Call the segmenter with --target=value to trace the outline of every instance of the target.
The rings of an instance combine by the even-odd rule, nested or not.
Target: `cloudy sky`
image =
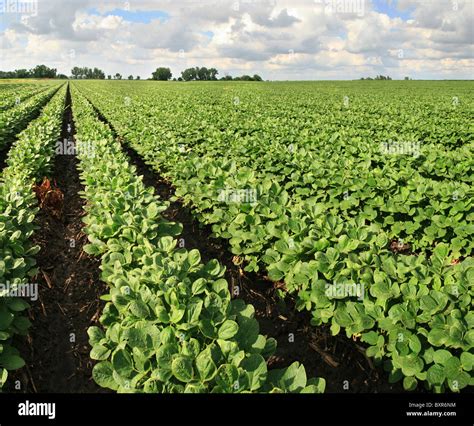
[[[183,69],[192,66],[216,67],[222,75],[260,74],[264,79],[283,80],[354,79],[382,74],[398,78],[406,76],[421,79],[473,79],[474,72],[473,0],[173,0],[131,0],[127,1],[105,0],[0,0],[0,70],[30,68],[41,62],[69,75],[73,66],[97,66],[110,75],[119,72],[125,77],[130,74],[148,78],[157,66],[168,66],[177,78]]]

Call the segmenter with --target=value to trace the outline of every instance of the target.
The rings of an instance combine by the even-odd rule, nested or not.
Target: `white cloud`
[[[352,10],[338,9],[336,2],[301,0],[205,0],[201,1],[135,0],[129,2],[131,11],[139,12],[160,10],[168,15],[167,20],[156,19],[148,23],[131,22],[123,13],[110,11],[123,9],[125,2],[116,0],[98,3],[90,0],[69,0],[66,8],[62,0],[39,0],[38,16],[29,18],[26,22],[4,20],[7,29],[0,33],[2,69],[12,69],[46,63],[67,74],[73,66],[98,66],[108,73],[137,74],[147,78],[157,66],[170,66],[176,76],[185,67],[199,65],[217,67],[221,74],[258,73],[267,78],[351,79],[380,73],[398,78],[408,75],[415,78],[472,78],[474,65],[473,14],[473,0],[441,0],[433,1],[399,0],[396,4],[404,19],[376,11],[372,2],[358,0],[364,9]],[[90,12],[96,9],[101,15]]]

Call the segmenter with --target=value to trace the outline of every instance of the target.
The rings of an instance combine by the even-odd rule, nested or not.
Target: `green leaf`
[[[194,376],[193,365],[191,358],[186,356],[177,356],[172,362],[171,370],[174,376],[180,381],[186,383],[192,381]]]
[[[148,317],[149,313],[149,309],[147,305],[143,302],[142,301],[137,299],[138,300],[135,300],[131,303],[129,308],[131,313],[137,317],[140,318],[144,318]]]
[[[448,337],[446,330],[438,328],[435,328],[431,329],[428,335],[428,341],[433,345],[438,347],[444,345]]]
[[[201,258],[199,251],[195,249],[192,249],[188,254],[188,261],[191,267],[194,267],[200,264]]]
[[[191,291],[193,295],[198,295],[204,292],[207,286],[207,282],[204,278],[200,278],[193,282]]]
[[[474,365],[474,355],[468,352],[463,352],[460,357],[460,359],[463,369],[467,371],[471,371]]]
[[[7,354],[4,354],[0,355],[0,366],[1,366],[7,370],[16,370],[23,367],[25,364],[25,362],[20,356],[16,355]]]
[[[249,377],[250,389],[252,391],[256,391],[262,386],[266,379],[267,375],[267,367],[264,359],[261,355],[255,354],[251,354],[248,358],[243,359],[240,365],[247,373]]]
[[[101,341],[105,336],[104,332],[99,328],[94,326],[90,327],[87,332],[89,337],[89,343],[92,347],[93,346],[99,343],[100,339]]]
[[[198,371],[200,377],[203,382],[211,380],[217,371],[217,368],[212,358],[210,350],[206,349],[200,353],[196,359],[196,367]]]
[[[104,247],[97,244],[89,244],[83,247],[83,251],[88,254],[94,256],[99,256],[104,252],[103,248]]]
[[[428,369],[427,374],[427,380],[433,385],[439,385],[443,384],[444,381],[446,376],[445,377],[445,372],[444,367],[437,364],[435,364]]]
[[[227,340],[230,339],[236,335],[239,329],[238,324],[234,321],[230,320],[226,320],[221,326],[218,331],[218,335],[219,339]]]
[[[219,336],[217,336],[217,331],[215,327],[210,320],[201,320],[199,323],[199,328],[203,335],[208,338],[211,339],[215,339]]]
[[[237,368],[233,365],[229,364],[224,364],[219,367],[217,372],[216,379],[217,384],[225,391],[223,392],[232,393],[236,392],[240,390],[239,375]]]
[[[126,378],[132,373],[133,369],[133,364],[131,356],[128,352],[122,349],[119,349],[113,354],[112,359],[112,364],[115,371],[122,377]]]
[[[307,381],[306,373],[304,367],[297,362],[295,362],[288,367],[283,369],[270,370],[268,373],[268,383],[287,392],[300,392],[306,387]]]
[[[406,391],[412,391],[416,389],[418,383],[416,378],[414,377],[405,377],[403,381],[403,386]]]
[[[107,359],[110,355],[111,354],[111,350],[104,346],[99,344],[95,345],[94,345],[90,353],[90,357],[95,360],[103,361]]]
[[[414,354],[412,354],[405,356],[399,356],[399,360],[403,374],[406,376],[413,376],[418,373],[422,371],[424,364],[423,360],[419,357]]]
[[[94,380],[98,385],[102,387],[107,388],[114,390],[118,390],[118,385],[113,378],[113,368],[111,362],[101,362],[97,364],[93,367],[92,375]]]
[[[449,351],[445,350],[436,350],[433,355],[433,359],[435,363],[443,365],[444,364],[452,357],[452,355]]]
[[[300,392],[303,393],[324,393],[326,386],[326,382],[324,378],[313,378],[309,380],[308,379],[307,386]]]

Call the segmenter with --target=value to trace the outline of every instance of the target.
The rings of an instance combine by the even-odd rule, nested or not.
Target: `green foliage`
[[[160,67],[156,69],[156,70],[152,75],[152,79],[155,80],[166,81],[171,79],[172,75],[170,68]]]
[[[181,233],[181,225],[167,221],[160,215],[168,206],[154,195],[152,189],[145,187],[108,127],[99,121],[91,106],[73,85],[73,111],[78,140],[95,140],[94,155],[79,154],[81,174],[87,200],[86,232],[91,243],[86,251],[93,255],[101,255],[102,280],[110,285],[110,293],[104,297],[108,302],[100,319],[104,330],[93,326],[89,330],[92,358],[98,361],[93,370],[93,377],[99,385],[120,392],[187,392],[192,393],[213,392],[226,393],[283,391],[288,392],[324,392],[325,382],[321,379],[307,381],[304,368],[297,363],[280,371],[267,371],[266,359],[273,354],[277,342],[260,334],[253,307],[240,300],[231,300],[228,284],[223,277],[225,269],[215,259],[203,264],[198,250],[178,249],[176,237]]]
[[[454,360],[473,352],[473,336],[471,312],[474,280],[472,254],[473,247],[472,134],[468,125],[472,111],[467,83],[419,82],[408,87],[405,82],[324,83],[227,85],[224,92],[214,87],[189,87],[183,95],[173,86],[155,89],[147,85],[110,90],[97,84],[80,86],[128,143],[152,166],[176,186],[176,197],[191,207],[199,221],[211,225],[215,235],[229,240],[232,252],[243,260],[246,271],[265,269],[274,281],[284,281],[288,291],[297,295],[297,308],[312,311],[314,325],[329,323],[334,334],[344,331],[349,338],[360,338],[368,344],[367,355],[384,362],[393,379],[403,379],[406,389],[414,389],[420,381],[433,391],[458,390],[472,383],[472,371],[461,362],[449,376],[440,376],[431,351],[447,350]],[[337,283],[363,286],[363,294],[328,295],[327,288]],[[389,148],[407,142],[422,142],[413,152],[393,154]],[[126,90],[139,100],[134,110],[116,102]],[[416,256],[393,253],[391,244],[407,244]],[[250,193],[254,201],[240,197]],[[454,106],[453,97],[463,99]]]
[[[26,301],[11,296],[12,292],[20,286],[29,283],[30,278],[35,275],[35,256],[40,249],[29,241],[35,229],[34,221],[37,210],[37,202],[32,190],[32,185],[46,174],[51,164],[56,142],[60,136],[65,97],[65,85],[58,92],[42,111],[41,117],[34,121],[19,135],[7,158],[7,167],[3,170],[0,182],[0,356],[0,389],[4,384],[8,376],[7,371],[20,368],[25,364],[18,352],[11,344],[13,335],[26,335],[30,322],[23,313],[29,306]]]
[[[0,110],[0,151],[6,149],[20,131],[26,128],[28,124],[41,110],[57,91],[59,87],[56,83],[54,86],[46,85],[43,89],[31,91],[27,89],[18,91],[14,90],[10,97],[6,96],[4,107],[5,111]]]

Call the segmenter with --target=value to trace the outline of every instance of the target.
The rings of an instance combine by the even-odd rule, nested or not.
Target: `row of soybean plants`
[[[56,84],[30,97],[25,101],[19,103],[4,111],[0,111],[0,151],[6,149],[18,133],[25,128],[28,124],[39,112],[43,106],[45,106],[52,97],[58,90],[60,86]]]
[[[41,92],[48,89],[51,85],[50,83],[42,84],[37,83],[35,84],[7,84],[0,86],[2,99],[0,103],[0,111],[8,110],[13,107],[26,100],[32,96]]]
[[[130,163],[108,125],[101,122],[91,105],[73,85],[72,96],[80,174],[85,187],[84,195],[87,199],[85,227],[90,243],[85,249],[88,254],[101,256],[102,280],[110,286],[110,292],[103,297],[107,302],[100,320],[103,328],[91,327],[89,331],[92,358],[98,361],[93,370],[93,378],[101,386],[121,392],[181,392],[198,393],[209,392],[230,393],[253,392],[324,392],[325,380],[317,378],[307,380],[305,368],[297,362],[284,369],[268,370],[266,361],[276,350],[276,341],[259,334],[259,325],[254,316],[254,308],[240,300],[231,300],[228,284],[223,277],[225,270],[215,259],[203,264],[198,250],[177,249],[177,237],[182,229],[182,225],[166,221],[160,215],[168,206],[155,196],[153,189],[145,186]]]
[[[188,123],[174,123],[175,132],[166,123],[167,133],[162,133],[160,120],[154,120],[164,103],[145,95],[139,98],[134,96],[126,103],[109,89],[105,95],[104,86],[94,85],[94,93],[86,83],[81,88],[132,147],[156,170],[166,175],[177,188],[176,194],[193,206],[200,220],[213,225],[214,234],[229,239],[233,253],[246,259],[249,270],[264,266],[273,280],[284,280],[288,290],[297,294],[299,308],[312,310],[314,326],[329,323],[334,334],[344,330],[348,337],[360,339],[368,345],[367,354],[383,362],[391,381],[402,380],[406,390],[414,390],[420,381],[438,393],[448,388],[457,391],[473,384],[474,313],[471,308],[474,291],[474,263],[471,256],[472,246],[472,191],[466,183],[448,180],[424,185],[436,192],[430,199],[417,200],[416,180],[410,182],[410,170],[401,159],[397,166],[401,177],[409,182],[404,186],[383,175],[391,168],[376,170],[373,176],[359,176],[356,184],[367,193],[368,202],[360,206],[348,198],[324,200],[325,191],[319,192],[317,179],[305,176],[307,189],[317,195],[294,202],[271,168],[276,165],[269,160],[270,170],[264,175],[248,167],[236,167],[237,159],[223,163],[218,157],[219,144],[204,133],[207,125],[188,134],[191,140],[200,139],[210,152],[193,153],[193,148],[182,144],[188,136],[182,132]],[[393,254],[389,246],[394,232],[386,229],[396,218],[407,226],[409,213],[419,216],[418,225],[428,216],[437,234],[429,242],[429,251],[410,256]],[[394,209],[390,224],[374,220],[383,209]],[[351,171],[330,182],[335,192],[343,192],[345,176]],[[379,193],[390,186],[396,191],[390,200],[384,200]],[[356,214],[345,216],[339,212],[351,206]],[[182,108],[193,109],[179,98],[175,102]],[[246,190],[251,196],[247,202],[238,199]],[[372,159],[364,159],[367,170]],[[275,152],[271,145],[266,144],[268,151]],[[457,189],[460,199],[452,198]],[[451,235],[444,241],[448,229]],[[412,196],[416,205],[410,205]]]
[[[8,155],[7,166],[2,172],[0,180],[0,389],[5,384],[9,370],[14,370],[23,366],[24,362],[19,353],[12,345],[12,340],[15,335],[25,335],[30,324],[23,312],[30,306],[21,295],[28,296],[34,294],[31,288],[34,284],[31,279],[36,275],[35,256],[40,248],[32,244],[30,239],[35,229],[34,219],[38,211],[37,202],[32,189],[34,184],[43,177],[49,174],[56,143],[59,139],[65,102],[66,86],[63,86],[43,109],[39,118],[31,122],[27,128],[19,134]]]

